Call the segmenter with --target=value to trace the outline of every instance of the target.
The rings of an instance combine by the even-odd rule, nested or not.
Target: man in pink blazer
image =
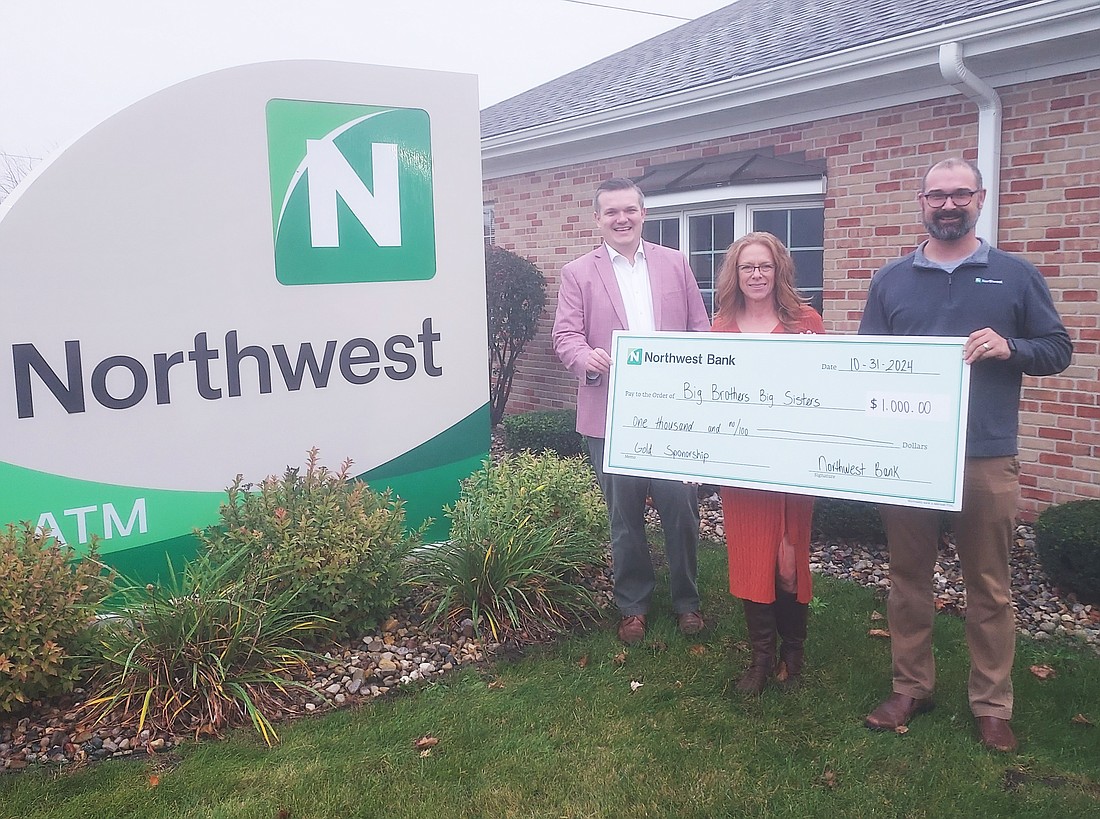
[[[695,279],[682,253],[641,240],[645,216],[644,195],[630,179],[611,179],[600,185],[594,198],[595,216],[603,241],[599,247],[562,267],[553,335],[554,350],[565,367],[578,378],[577,429],[584,436],[609,510],[615,599],[622,617],[617,636],[626,644],[638,644],[644,639],[647,615],[656,581],[645,531],[646,496],[651,496],[663,523],[670,576],[670,594],[681,632],[694,635],[704,628],[696,579],[699,514],[695,487],[680,482],[606,473],[602,470],[612,331],[707,331],[711,324]]]

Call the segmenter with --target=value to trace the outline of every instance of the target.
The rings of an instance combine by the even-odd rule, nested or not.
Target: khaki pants
[[[971,663],[968,688],[970,706],[974,715],[1011,719],[1013,706],[1011,674],[1015,648],[1015,631],[1010,580],[1009,556],[1013,539],[1018,497],[1019,463],[1014,456],[966,459],[962,511],[954,518],[955,541],[966,588],[966,633]],[[888,603],[893,669],[893,692],[916,698],[928,698],[933,692],[935,676],[932,642],[934,607],[933,576],[942,513],[932,510],[882,505],[880,509],[888,538],[891,586]]]

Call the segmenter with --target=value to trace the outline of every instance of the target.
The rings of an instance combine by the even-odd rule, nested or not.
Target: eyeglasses
[[[736,269],[739,274],[748,275],[758,270],[765,275],[775,271],[775,265],[771,263],[755,264],[746,264],[738,264]]]
[[[964,207],[969,205],[978,190],[959,189],[951,192],[947,192],[935,190],[920,194],[927,204],[933,208],[942,208],[946,203],[949,197],[956,207]]]

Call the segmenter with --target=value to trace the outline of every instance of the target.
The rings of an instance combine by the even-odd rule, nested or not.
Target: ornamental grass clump
[[[483,620],[495,640],[511,637],[543,637],[560,631],[597,611],[592,591],[585,583],[585,574],[603,564],[607,533],[607,515],[590,467],[582,458],[559,458],[552,454],[521,453],[487,465],[463,482],[460,497],[446,513],[451,521],[451,540],[427,546],[415,553],[415,583],[425,588],[428,609],[434,618],[455,622],[469,616],[480,634]]]
[[[303,612],[296,594],[290,590],[270,594],[275,578],[258,573],[240,573],[239,568],[249,557],[243,549],[220,564],[202,555],[178,573],[169,565],[166,582],[159,585],[127,585],[110,601],[107,618],[96,631],[103,663],[92,682],[95,694],[85,705],[95,722],[111,718],[124,725],[173,733],[216,734],[230,726],[251,723],[269,745],[279,740],[271,722],[292,700],[292,687],[315,693],[303,682],[309,671],[307,646],[332,627],[325,617]]]
[[[86,555],[79,559],[71,546],[60,543],[49,533],[24,522],[18,526],[10,524],[0,534],[0,712],[12,712],[38,699],[70,691],[83,673],[86,650],[95,620],[96,609],[112,589],[113,577],[97,559],[97,545],[94,538]]]
[[[349,479],[350,459],[336,473],[319,464],[317,448],[310,449],[304,473],[289,467],[281,477],[269,476],[257,485],[245,484],[240,474],[228,489],[228,501],[220,508],[220,524],[198,534],[213,562],[221,562],[243,549],[250,559],[239,563],[239,573],[263,572],[271,579],[270,595],[295,589],[299,607],[330,617],[338,629],[353,635],[364,633],[391,612],[401,593],[405,557],[421,540],[424,528],[406,532],[404,504],[389,491],[373,492],[363,481]]]

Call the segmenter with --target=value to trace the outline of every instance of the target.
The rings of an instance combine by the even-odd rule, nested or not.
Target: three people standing
[[[928,238],[917,250],[879,270],[872,281],[859,332],[880,335],[967,337],[963,358],[972,368],[962,509],[953,526],[967,590],[966,634],[971,657],[969,699],[982,745],[1001,752],[1018,747],[1010,725],[1013,706],[1011,675],[1015,642],[1009,563],[1018,499],[1017,432],[1022,374],[1051,375],[1068,367],[1073,348],[1041,273],[1027,261],[994,248],[974,234],[985,195],[978,167],[958,157],[935,163],[924,176],[918,197]],[[563,268],[553,339],[558,358],[578,379],[578,431],[585,435],[609,509],[616,602],[622,614],[618,637],[629,644],[642,641],[655,579],[643,528],[646,496],[651,494],[665,527],[673,604],[682,632],[693,635],[703,628],[695,575],[698,511],[694,488],[675,482],[601,473],[612,330],[702,330],[709,324],[696,282],[682,254],[640,240],[645,214],[642,192],[628,180],[608,180],[597,191],[594,209],[604,244]],[[751,666],[737,685],[742,692],[759,693],[775,675],[788,685],[801,677],[811,586],[809,548],[813,498],[778,492],[722,488],[721,493],[728,552],[730,592],[743,601],[752,650]],[[893,671],[892,694],[865,718],[867,727],[894,731],[931,707],[935,673],[932,650],[933,578],[941,516],[935,509],[881,506],[890,551],[891,589],[888,605]],[[715,332],[823,333],[822,318],[796,294],[792,257],[774,235],[752,232],[730,246],[718,278]]]

